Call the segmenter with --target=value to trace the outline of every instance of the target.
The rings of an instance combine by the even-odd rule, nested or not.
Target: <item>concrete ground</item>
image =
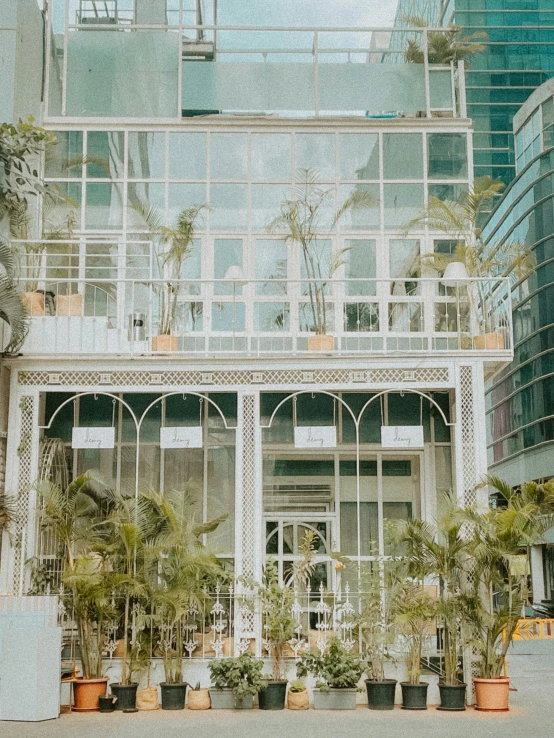
[[[357,738],[365,736],[380,738],[483,738],[487,736],[501,736],[505,738],[550,738],[554,733],[554,642],[532,649],[520,645],[510,654],[509,671],[514,689],[510,696],[511,711],[507,713],[480,713],[471,708],[463,713],[443,713],[430,706],[426,712],[408,712],[397,707],[393,712],[376,712],[360,706],[353,712],[313,711],[295,712],[291,711],[263,712],[256,709],[249,711],[215,711],[141,712],[133,714],[65,714],[58,720],[41,723],[0,723],[0,737],[5,738],[150,738],[182,738],[187,735],[196,738]]]

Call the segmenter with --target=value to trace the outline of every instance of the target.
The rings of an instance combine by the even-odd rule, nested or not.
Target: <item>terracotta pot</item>
[[[290,710],[305,710],[309,709],[309,695],[307,690],[300,692],[293,692],[289,690],[287,697],[287,708]]]
[[[334,347],[334,337],[331,335],[314,335],[308,337],[308,346],[307,344],[308,351],[333,351]]]
[[[193,710],[205,710],[210,709],[211,705],[210,695],[208,688],[204,688],[197,690],[189,690],[187,700],[187,708]]]
[[[476,336],[474,339],[475,349],[480,350],[503,350],[505,347],[505,341],[503,333],[485,333],[487,334]]]
[[[82,316],[83,312],[83,296],[80,294],[71,294],[69,295],[58,295],[56,299],[56,316]]]
[[[44,294],[36,292],[24,292],[22,296],[23,302],[28,311],[31,316],[44,316],[45,312],[45,307]]]
[[[104,677],[92,679],[86,679],[79,677],[73,682],[74,698],[74,711],[97,711],[99,707],[98,699],[101,695],[105,695],[108,681],[108,677]]]
[[[509,693],[510,679],[506,677],[493,678],[489,679],[475,677],[473,680],[475,688],[476,700],[476,709],[483,711],[509,711]]]
[[[178,349],[178,344],[176,336],[166,335],[152,336],[152,350],[155,352],[163,352],[167,353],[172,352],[176,352]]]

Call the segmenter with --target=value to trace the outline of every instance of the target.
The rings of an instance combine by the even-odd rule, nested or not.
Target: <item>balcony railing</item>
[[[29,333],[22,350],[25,355],[174,355],[208,357],[216,355],[245,356],[333,355],[464,353],[479,354],[488,360],[510,360],[512,353],[511,295],[508,280],[474,279],[445,284],[440,278],[364,279],[302,279],[214,280],[110,279],[104,278],[39,280],[25,296],[31,317]]]
[[[68,0],[63,30],[52,18],[53,34],[48,34],[48,117],[182,118],[202,114],[255,114],[282,113],[288,116],[351,115],[376,117],[400,115],[466,117],[463,64],[442,66],[429,63],[427,28],[251,26],[218,25],[216,13],[186,0],[170,3],[152,1],[135,8],[132,2],[82,0],[77,12]],[[422,63],[406,63],[404,52],[407,38],[415,40],[422,52]]]

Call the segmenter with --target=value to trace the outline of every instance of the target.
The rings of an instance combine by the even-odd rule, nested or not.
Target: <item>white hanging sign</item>
[[[423,426],[381,426],[381,444],[383,448],[423,448],[424,442]]]
[[[185,427],[162,427],[160,430],[160,447],[163,449],[188,448],[202,448],[203,444],[203,435],[201,426]]]
[[[335,448],[337,444],[336,426],[302,426],[294,428],[294,442],[296,448]]]
[[[72,432],[72,448],[79,449],[93,448],[94,449],[105,449],[114,448],[115,442],[115,431],[114,427],[73,427]]]

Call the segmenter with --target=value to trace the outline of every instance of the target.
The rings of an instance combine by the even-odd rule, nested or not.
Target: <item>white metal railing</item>
[[[481,352],[490,359],[498,355],[507,360],[512,352],[511,292],[509,280],[470,279],[446,284],[439,278],[365,279],[361,278],[303,279],[180,280],[108,278],[100,267],[93,268],[90,277],[37,279],[29,293],[29,281],[21,279],[21,288],[31,316],[29,335],[22,349],[24,354],[92,354],[127,355],[164,354],[210,356],[215,354],[256,356],[305,354],[314,351],[337,355]],[[162,328],[166,315],[171,314],[170,331]]]
[[[259,596],[249,591],[240,591],[218,585],[215,590],[197,594],[179,622],[184,642],[184,660],[212,659],[235,655],[248,651],[259,657],[269,657],[270,644],[265,636],[265,615]],[[347,650],[363,653],[366,647],[363,612],[368,593],[351,591],[348,585],[332,590],[322,586],[312,591],[293,591],[291,599],[291,612],[295,622],[294,633],[284,648],[284,657],[296,661],[305,652],[315,649],[325,652],[331,639],[336,636]],[[177,624],[168,627],[152,602],[145,598],[133,601],[128,635],[129,649],[139,651],[150,659],[161,658],[163,649],[174,647],[171,638]],[[120,657],[123,638],[123,603],[121,597],[113,595],[110,612],[105,618],[104,655],[108,661]],[[63,642],[66,658],[76,657],[77,635],[70,596],[61,586],[59,619],[63,632]],[[426,655],[440,653],[440,644],[436,637],[431,636],[426,639]],[[392,653],[400,648],[401,638],[397,643],[388,645]]]
[[[218,25],[215,5],[182,0],[178,3],[154,3],[147,11],[144,3],[140,9],[131,0],[100,2],[96,0],[82,0],[76,10],[70,0],[66,0],[64,34],[48,35],[48,63],[55,68],[60,86],[61,116],[76,115],[68,107],[68,78],[73,72],[68,57],[68,44],[76,42],[77,34],[86,32],[88,39],[95,31],[103,34],[103,43],[106,43],[106,32],[130,34],[148,32],[162,39],[175,39],[175,94],[179,120],[183,110],[188,109],[182,84],[189,74],[207,73],[207,68],[187,67],[187,62],[201,59],[211,62],[239,61],[264,65],[309,62],[313,72],[306,79],[306,90],[313,87],[313,100],[299,109],[305,114],[320,116],[345,111],[351,114],[376,116],[387,114],[391,117],[408,112],[415,115],[465,117],[463,73],[458,75],[455,64],[443,66],[429,63],[429,33],[449,32],[448,28],[337,27]],[[294,106],[279,107],[268,103],[260,108],[260,95],[247,97],[252,106],[238,100],[236,106],[226,104],[212,112],[252,112],[258,110],[295,110]],[[404,55],[406,38],[418,40],[422,55],[422,64],[405,64]],[[345,99],[356,99],[355,89],[369,85],[373,91],[367,98],[367,104],[352,106]],[[338,62],[358,70],[355,74],[338,80],[329,62]],[[411,78],[409,69],[396,75],[393,67],[421,67],[421,75]],[[368,111],[373,96],[393,104]],[[384,96],[384,90],[390,90],[396,86],[403,87],[398,94]],[[294,81],[282,76],[295,73],[293,69],[288,72],[282,67],[280,80]],[[54,83],[54,75],[47,75],[47,88]],[[414,91],[417,86],[419,101],[414,109]],[[265,83],[263,75],[254,86],[258,88]],[[370,73],[378,67],[381,73],[374,78]],[[150,71],[156,74],[170,71],[155,68]],[[131,69],[136,60],[130,58],[127,67]],[[119,117],[115,109],[106,117]],[[227,100],[225,94],[217,96],[213,99]],[[49,109],[48,117],[59,114]],[[297,69],[296,74],[303,74],[305,70]],[[200,82],[193,76],[194,85]],[[297,99],[299,105],[306,100]],[[384,78],[387,71],[392,75]],[[55,48],[55,59],[51,47]]]

